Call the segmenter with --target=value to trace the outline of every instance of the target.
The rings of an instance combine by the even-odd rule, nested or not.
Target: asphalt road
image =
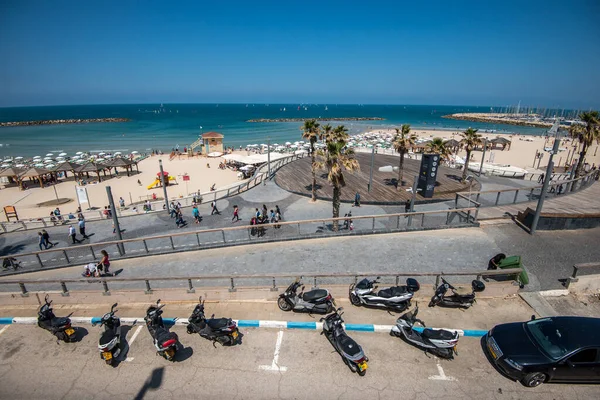
[[[283,331],[264,329],[243,329],[242,345],[230,348],[216,346],[196,335],[187,335],[183,326],[174,327],[184,346],[175,362],[169,362],[155,355],[152,341],[145,327],[124,329],[128,343],[121,362],[115,367],[106,366],[100,359],[97,344],[99,328],[88,325],[78,329],[85,335],[80,343],[58,344],[50,334],[34,326],[11,325],[0,334],[0,398],[23,399],[164,399],[189,398],[216,399],[372,399],[395,398],[420,399],[589,399],[600,396],[599,386],[547,384],[535,389],[529,389],[500,375],[487,361],[476,338],[461,338],[458,348],[459,353],[453,361],[441,361],[385,333],[352,332],[351,336],[361,345],[370,360],[366,376],[360,377],[348,369],[326,339],[316,331]],[[280,344],[276,359],[278,336]]]

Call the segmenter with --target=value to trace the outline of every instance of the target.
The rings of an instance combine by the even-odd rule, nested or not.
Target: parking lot
[[[169,362],[155,354],[151,338],[142,322],[135,325],[123,327],[127,343],[116,367],[107,366],[100,358],[97,343],[100,328],[81,324],[78,333],[82,340],[76,344],[57,343],[53,336],[34,325],[0,325],[0,398],[25,399],[59,399],[175,398],[306,399],[356,398],[365,399],[400,398],[421,399],[444,398],[503,399],[554,399],[599,398],[600,386],[547,384],[535,389],[529,389],[498,374],[482,353],[479,338],[462,337],[458,346],[458,354],[453,361],[439,360],[385,333],[350,332],[351,336],[362,346],[370,360],[366,377],[360,377],[349,370],[325,338],[316,331],[242,328],[242,344],[231,348],[216,346],[197,335],[188,335],[182,325],[174,327],[184,347],[179,353],[176,362]]]

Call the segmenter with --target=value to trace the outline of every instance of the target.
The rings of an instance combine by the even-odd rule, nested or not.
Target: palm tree
[[[435,153],[440,155],[441,159],[446,161],[449,160],[451,153],[451,149],[446,146],[442,138],[436,137],[432,141],[427,143],[426,151],[429,153]]]
[[[578,162],[575,172],[575,178],[578,178],[581,174],[585,160],[585,158],[588,148],[592,145],[593,141],[600,143],[600,116],[598,111],[590,111],[581,113],[579,117],[581,121],[585,123],[585,125],[578,124],[570,127],[569,131],[570,137],[577,139],[582,145]]]
[[[478,144],[481,144],[481,135],[477,134],[477,129],[469,128],[461,134],[462,139],[461,142],[466,151],[466,155],[464,167],[462,177],[462,183],[466,182],[469,161],[470,159],[471,153]]]
[[[408,152],[411,147],[415,145],[417,137],[416,135],[410,133],[410,125],[406,124],[403,124],[400,129],[396,128],[396,134],[392,144],[394,148],[400,155],[398,177],[396,188],[399,190],[401,185],[403,185],[403,171],[404,155]]]
[[[301,130],[303,131],[302,136],[305,139],[309,141],[310,145],[311,160],[312,170],[312,196],[311,201],[316,202],[316,172],[314,164],[315,164],[315,144],[321,135],[319,123],[314,119],[310,120],[306,120]]]
[[[325,151],[320,151],[319,154],[323,161],[316,162],[312,165],[314,169],[325,169],[328,173],[327,179],[333,187],[333,218],[338,218],[340,206],[341,188],[345,186],[344,171],[354,171],[360,168],[359,164],[355,157],[353,150],[346,148],[348,137],[348,130],[342,125],[332,130],[325,138],[326,142],[326,147]],[[333,221],[333,231],[339,231],[338,221]]]

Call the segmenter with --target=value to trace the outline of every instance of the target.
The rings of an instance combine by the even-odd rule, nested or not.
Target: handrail
[[[573,272],[571,277],[570,278],[572,281],[578,278],[577,277],[577,276],[579,269],[592,268],[596,267],[600,267],[600,262],[592,262],[590,263],[582,263],[573,265]]]
[[[254,228],[273,226],[273,223],[268,225],[249,225],[232,227],[214,228],[152,236],[147,236],[129,239],[107,241],[82,245],[78,247],[66,248],[60,248],[24,253],[18,253],[10,256],[17,256],[21,257],[28,256],[38,256],[42,254],[46,254],[84,247],[95,247],[113,245],[117,245],[126,243],[137,242],[160,239],[187,236],[203,233],[225,232],[232,231],[248,230]],[[349,219],[356,220],[366,219],[404,217],[414,217],[423,215],[438,214],[444,214],[462,212],[470,213],[476,211],[477,207],[466,207],[468,208],[455,209],[411,212],[407,213],[398,213],[348,217],[324,218],[305,220],[287,221],[289,222],[279,221],[276,225],[281,226],[285,226],[314,223],[321,223],[327,221],[332,221],[343,222]]]
[[[438,287],[441,276],[476,276],[478,280],[483,277],[504,276],[519,276],[522,272],[523,268],[512,268],[514,269],[475,271],[460,271],[447,273],[441,272],[426,273],[412,272],[401,272],[397,273],[381,272],[359,273],[338,273],[334,274],[312,273],[262,274],[240,275],[214,275],[171,277],[111,278],[68,279],[32,280],[10,280],[0,281],[0,285],[20,285],[21,295],[25,297],[29,295],[26,285],[60,284],[63,296],[69,296],[69,291],[66,283],[89,283],[102,284],[104,294],[110,295],[108,283],[121,282],[144,282],[145,293],[152,293],[152,288],[150,282],[159,281],[188,281],[188,294],[195,291],[193,284],[193,280],[229,280],[229,292],[236,292],[235,279],[259,279],[272,280],[272,291],[278,290],[276,279],[291,278],[313,278],[314,287],[317,287],[317,278],[329,278],[354,277],[354,283],[358,282],[359,277],[375,276],[384,277],[395,277],[396,285],[399,284],[399,277],[404,276],[436,277],[434,290]]]

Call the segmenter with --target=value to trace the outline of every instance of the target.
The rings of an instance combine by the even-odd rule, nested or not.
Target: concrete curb
[[[289,329],[322,330],[322,322],[316,322],[284,321],[262,320],[234,320],[239,327],[254,328]],[[356,324],[344,324],[347,331],[373,332],[382,332],[389,333],[394,325]],[[31,325],[37,325],[37,317],[0,317],[0,325],[18,324]],[[443,329],[451,331],[456,331],[460,336],[475,337],[483,337],[488,332],[485,330],[466,330],[446,328],[433,328],[436,329]],[[72,323],[87,324],[92,324],[100,322],[101,317],[71,317]],[[164,318],[165,325],[187,325],[188,321],[187,317],[182,318]],[[143,317],[137,318],[125,317],[120,319],[122,324],[136,324],[144,321]],[[422,331],[424,328],[418,327],[413,328],[418,331]]]

